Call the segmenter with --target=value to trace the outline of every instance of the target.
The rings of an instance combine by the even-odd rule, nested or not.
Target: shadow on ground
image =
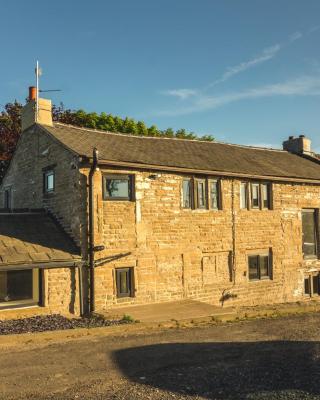
[[[320,399],[320,387],[318,383],[320,375],[320,342],[269,341],[269,342],[201,343],[180,343],[160,344],[119,350],[114,353],[114,358],[119,368],[131,381],[182,395],[201,396],[208,399],[232,399],[236,400],[245,399]]]

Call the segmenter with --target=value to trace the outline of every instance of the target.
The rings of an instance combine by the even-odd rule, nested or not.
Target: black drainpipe
[[[89,255],[90,284],[90,301],[89,308],[90,312],[95,311],[95,282],[94,259],[94,185],[93,180],[94,174],[97,169],[98,163],[98,151],[95,147],[93,150],[93,160],[92,164],[90,168],[89,177],[89,216],[88,214],[89,220],[89,247],[88,251]]]

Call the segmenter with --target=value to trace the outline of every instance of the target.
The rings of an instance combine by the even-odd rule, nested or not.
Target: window
[[[215,209],[217,210],[221,208],[220,200],[221,200],[220,181],[216,180],[210,180],[209,186],[210,188],[210,205],[211,209]]]
[[[320,295],[320,277],[319,273],[315,273],[317,274],[311,274],[307,276],[305,276],[304,281],[304,294],[309,296],[311,297]]]
[[[270,209],[270,185],[265,183],[264,183],[262,184],[261,185],[261,207],[263,208]]]
[[[50,193],[54,191],[55,187],[55,175],[54,170],[48,170],[44,172],[44,192],[46,193]]]
[[[103,188],[104,200],[133,200],[133,175],[104,175],[103,178]]]
[[[6,209],[10,209],[12,208],[11,193],[12,193],[11,188],[6,188],[4,191],[4,208]]]
[[[116,278],[117,296],[118,298],[127,297],[132,297],[134,296],[133,283],[133,268],[120,268],[116,269]]]
[[[302,247],[303,255],[305,259],[310,258],[317,258],[317,253],[318,231],[316,225],[318,218],[317,213],[315,209],[303,209],[302,212]]]
[[[216,210],[221,209],[221,188],[220,179],[197,178],[193,177],[191,178],[184,178],[182,182],[182,207],[189,209],[206,209],[210,208]]]
[[[250,186],[247,182],[242,182],[240,188],[240,209],[272,209],[271,187],[271,183],[265,183],[251,182]],[[250,205],[248,200],[250,198]],[[250,191],[250,197],[249,195],[249,189]]]
[[[191,208],[192,206],[192,195],[191,197],[192,190],[191,179],[184,179],[183,182],[183,208]]]
[[[195,179],[196,185],[196,208],[198,208],[203,209],[207,207],[207,195],[206,184],[206,180],[204,179],[201,180],[197,179],[196,181]]]
[[[38,269],[20,270],[4,271],[0,271],[0,308],[4,306],[31,304],[36,304],[39,300],[39,273]]]
[[[267,252],[267,253],[255,255],[249,255],[248,257],[249,279],[250,280],[255,280],[270,279],[271,277],[270,252]]]
[[[251,186],[251,208],[255,208],[256,209],[260,208],[260,195],[259,184],[257,183],[252,183]]]
[[[248,209],[248,184],[245,182],[241,182],[240,187],[240,208],[243,209]]]

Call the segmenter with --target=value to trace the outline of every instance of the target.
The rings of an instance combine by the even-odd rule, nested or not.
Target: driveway
[[[18,345],[13,349],[1,349],[0,354],[0,399],[112,399],[116,400],[175,399],[320,399],[319,379],[320,375],[320,314],[315,313],[274,319],[264,319],[225,324],[200,326],[191,328],[175,328],[132,333],[119,334],[112,336],[101,335],[78,338],[67,342],[62,339],[57,343],[35,346],[36,335],[30,336],[30,344]]]

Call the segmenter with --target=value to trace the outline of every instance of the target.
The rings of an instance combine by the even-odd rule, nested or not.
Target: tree
[[[0,114],[0,182],[8,166],[13,153],[20,135],[21,127],[21,115],[22,105],[16,101],[13,103],[9,103],[5,105],[4,110]]]
[[[88,113],[83,110],[75,110],[65,109],[62,103],[58,106],[53,106],[52,110],[53,120],[63,123],[77,126],[114,132],[124,133],[142,136],[167,137],[186,139],[196,139],[210,141],[215,139],[210,135],[199,137],[192,132],[188,132],[184,129],[180,129],[175,131],[171,128],[161,131],[154,125],[147,127],[144,122],[140,121],[136,122],[134,119],[126,117],[125,119],[109,114],[103,113],[99,114],[94,112]],[[21,130],[21,115],[22,105],[16,101],[12,103],[7,103],[4,108],[0,113],[0,181],[1,181],[15,149]]]

